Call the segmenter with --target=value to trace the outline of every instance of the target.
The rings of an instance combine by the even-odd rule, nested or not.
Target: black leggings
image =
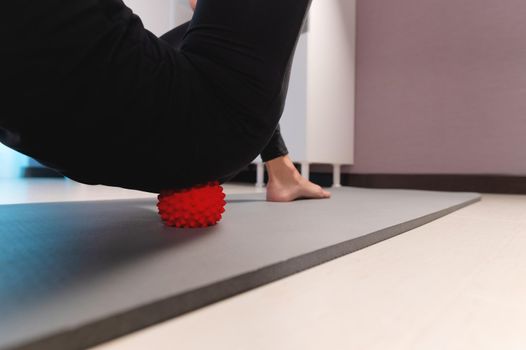
[[[42,1],[16,0],[4,6],[0,33],[3,46],[0,52],[3,62],[0,74],[9,90],[0,100],[5,109],[13,112],[0,114],[0,141],[11,147],[36,159],[75,180],[90,184],[101,184],[154,192],[172,188],[182,188],[214,180],[224,182],[236,174],[268,148],[267,160],[279,153],[281,139],[278,124],[284,109],[293,55],[312,0],[199,0],[193,18],[187,25],[159,39],[144,28],[140,20],[119,0],[52,0]]]
[[[289,152],[281,133],[280,125],[278,124],[269,142],[261,152],[261,158],[264,163],[278,157],[287,155]],[[179,49],[183,42],[183,39],[188,30],[189,26],[191,22],[189,21],[181,25],[164,34],[160,38],[168,43],[176,49]],[[286,78],[289,79],[290,70],[290,66]]]

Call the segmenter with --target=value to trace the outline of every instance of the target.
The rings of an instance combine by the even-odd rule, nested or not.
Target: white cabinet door
[[[346,164],[352,164],[354,160],[354,123],[355,101],[355,48],[356,0],[313,0],[309,16],[307,82],[308,89],[307,96],[307,161],[313,163]]]

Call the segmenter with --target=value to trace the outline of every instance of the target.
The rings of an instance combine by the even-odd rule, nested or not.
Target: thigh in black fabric
[[[214,91],[210,91],[210,87],[197,72],[189,66],[184,71],[182,99],[187,102],[184,112],[188,121],[188,127],[186,131],[189,136],[187,151],[189,156],[188,161],[185,165],[187,175],[191,175],[194,182],[199,183],[218,179],[240,170],[256,157],[263,142],[264,135],[258,135],[251,137],[246,133],[241,124],[237,123],[231,112],[217,97]]]
[[[284,78],[296,47],[302,26],[305,21],[311,0],[200,0],[181,46],[181,51],[186,54],[217,96],[233,114],[231,118],[235,118],[249,129],[261,128],[275,130],[277,120],[268,121],[276,99],[280,98]]]

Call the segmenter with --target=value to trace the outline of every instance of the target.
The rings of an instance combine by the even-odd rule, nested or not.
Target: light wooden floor
[[[526,196],[486,194],[482,201],[421,227],[384,242],[267,285],[100,346],[95,350],[178,349],[390,349],[464,349],[526,349],[526,217]],[[7,184],[0,182],[0,203],[51,200],[139,197],[144,194],[100,187],[96,188],[67,183],[36,181],[30,183]],[[251,192],[254,187],[226,185],[226,193]]]

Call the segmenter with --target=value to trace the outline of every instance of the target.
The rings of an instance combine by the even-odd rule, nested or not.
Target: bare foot
[[[269,180],[267,184],[267,190],[266,197],[267,201],[276,202],[289,202],[298,199],[319,199],[330,198],[331,193],[327,191],[303,177],[301,175],[294,166],[291,160],[287,157],[283,157],[267,162],[269,176]]]
[[[267,185],[266,200],[273,202],[287,202],[302,198],[307,199],[319,199],[330,198],[331,193],[325,190],[318,185],[315,184],[302,177],[296,184],[283,184],[276,181],[269,181]]]

